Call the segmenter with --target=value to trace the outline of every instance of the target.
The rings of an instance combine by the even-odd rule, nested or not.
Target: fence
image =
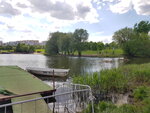
[[[91,92],[91,88],[87,85],[76,84],[68,83],[64,83],[60,86],[56,87],[56,91],[53,95],[42,97],[37,98],[28,100],[21,101],[0,105],[0,113],[12,113],[12,108],[15,107],[19,109],[17,109],[18,113],[27,113],[23,111],[25,111],[26,105],[31,105],[32,107],[32,113],[38,113],[42,112],[49,113],[79,113],[84,112],[86,108],[87,108],[90,103],[91,107],[91,112],[94,113],[93,101],[93,97]],[[38,103],[43,101],[46,103],[46,107],[42,108],[44,109],[44,112],[38,110]]]

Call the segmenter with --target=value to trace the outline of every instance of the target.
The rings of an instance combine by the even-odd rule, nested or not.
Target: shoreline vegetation
[[[78,76],[73,78],[73,82],[75,83],[84,84],[91,86],[92,90],[93,93],[96,98],[96,100],[100,99],[100,102],[95,103],[95,113],[99,113],[100,110],[101,112],[102,113],[107,113],[105,112],[114,113],[149,113],[150,109],[150,63],[146,63],[148,64],[142,64],[138,65],[136,64],[121,66],[121,67],[108,70],[103,70],[99,73],[100,72],[95,73],[92,75],[88,74],[85,76]],[[120,94],[126,96],[126,103],[123,103],[118,106],[117,104],[116,104],[119,97],[117,96]],[[90,112],[88,107],[86,112]]]
[[[114,50],[110,49],[106,49],[104,50],[100,51],[102,52],[97,51],[87,50],[82,52],[81,58],[82,57],[123,57],[124,55],[123,50],[121,49],[116,49]],[[46,54],[44,49],[35,49],[35,52],[31,53],[25,53],[27,52],[24,53],[16,52],[13,50],[0,50],[0,54],[41,54],[48,55]],[[77,51],[73,54],[71,55],[59,54],[55,56],[78,56]]]

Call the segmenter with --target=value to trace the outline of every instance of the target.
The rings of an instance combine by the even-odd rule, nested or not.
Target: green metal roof
[[[44,83],[39,79],[22,69],[16,66],[0,66],[0,87],[2,87],[8,91],[12,92],[12,93],[20,95],[23,94],[38,92],[47,90],[51,90],[52,88]],[[22,105],[22,113],[30,113],[34,113],[35,107],[34,109],[36,103],[36,112],[39,113],[47,113],[47,109],[48,109],[46,104],[44,100],[39,100],[41,101],[27,103]],[[40,93],[35,95],[22,97],[14,98],[13,97],[12,102],[15,102],[25,100],[41,97]],[[21,113],[20,111],[21,109],[21,105],[14,105],[13,108],[13,113]]]

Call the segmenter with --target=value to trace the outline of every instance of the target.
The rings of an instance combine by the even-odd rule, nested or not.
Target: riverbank
[[[119,57],[123,57],[124,55],[123,50],[121,49],[114,49],[116,50],[110,49],[107,49],[99,51],[94,51],[90,50],[82,51],[82,57],[106,57],[110,58]],[[14,52],[14,50],[0,50],[0,54],[39,54],[48,55],[46,54],[44,49],[36,49],[34,53],[24,53]],[[77,57],[78,55],[77,51],[75,51],[74,54],[69,55],[67,54],[60,54],[57,56],[73,56]]]
[[[90,75],[74,77],[73,82],[75,83],[86,84],[91,86],[93,91],[93,94],[96,95],[101,96],[100,100],[101,99],[100,103],[94,105],[97,110],[97,112],[95,113],[99,113],[98,109],[99,110],[103,113],[107,112],[112,113],[148,113],[149,111],[150,103],[149,98],[150,100],[150,63],[146,64],[136,65],[128,65],[113,69],[108,70],[104,70],[99,74],[100,73],[95,73],[92,75]],[[113,99],[117,98],[119,94],[125,95],[128,93],[127,99],[127,103],[126,104],[124,103],[118,107],[114,101],[114,104],[112,99]],[[107,97],[112,98],[106,101],[107,98],[103,98],[104,96]],[[103,100],[104,102],[101,101]]]
[[[120,57],[124,57],[124,53],[122,49],[114,49],[116,50],[108,49],[104,49],[106,50],[98,51],[94,51],[90,50],[82,51],[82,55],[79,57],[94,57],[105,58],[103,57],[110,58],[115,58],[116,56],[116,58]],[[65,56],[78,57],[78,52],[76,51],[72,54],[63,54],[53,55],[56,56]],[[48,54],[44,53],[44,55],[50,56]]]

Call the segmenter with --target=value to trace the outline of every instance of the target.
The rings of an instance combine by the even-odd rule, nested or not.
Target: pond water
[[[26,69],[26,67],[41,67],[58,68],[67,68],[65,69],[69,68],[70,70],[70,76],[73,75],[81,74],[83,75],[87,73],[91,73],[98,72],[103,69],[108,69],[115,68],[119,66],[124,64],[123,60],[120,59],[122,58],[102,58],[84,57],[66,57],[56,56],[50,57],[38,54],[0,54],[0,65],[16,65],[24,69]]]
[[[134,59],[130,59],[127,61],[122,58],[103,58],[85,57],[68,57],[56,56],[50,57],[39,54],[0,54],[0,65],[16,65],[24,69],[26,69],[26,67],[41,67],[58,68],[69,68],[70,70],[69,76],[67,76],[71,78],[74,75],[84,75],[87,73],[92,73],[101,71],[103,69],[107,69],[116,68],[122,65],[131,64],[139,64],[146,63],[150,62],[150,58],[138,59],[139,58]],[[47,83],[51,83],[49,81],[45,80],[43,80]]]

